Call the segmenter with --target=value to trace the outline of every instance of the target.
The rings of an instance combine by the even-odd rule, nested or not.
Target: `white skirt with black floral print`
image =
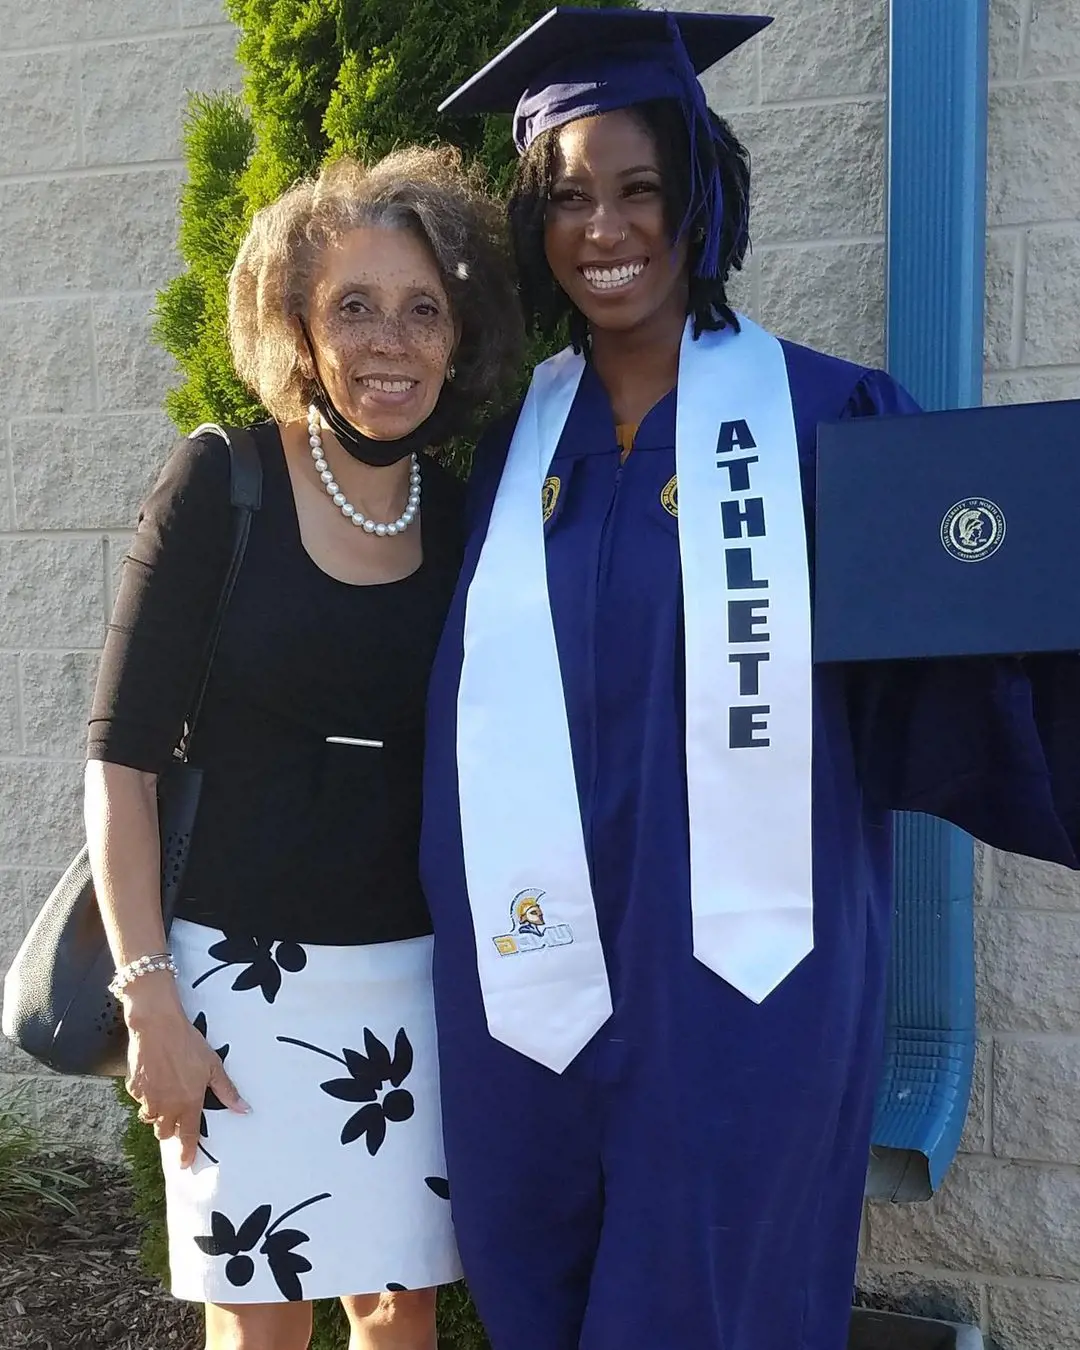
[[[458,1279],[461,1273],[451,1225],[442,1141],[431,974],[432,938],[337,948],[255,939],[177,920],[170,933],[183,1002],[190,1018],[221,1058],[252,1114],[231,1113],[208,1091],[202,1118],[197,1159],[191,1169],[180,1169],[178,1140],[163,1143],[172,1290],[177,1298],[212,1303],[265,1303],[434,1286]]]

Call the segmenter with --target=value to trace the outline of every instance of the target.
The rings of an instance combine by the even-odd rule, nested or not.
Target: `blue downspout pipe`
[[[932,410],[979,405],[982,396],[986,172],[988,0],[891,0],[888,110],[887,283],[887,367],[924,407]],[[895,822],[895,909],[885,1069],[878,1098],[867,1194],[897,1200],[926,1199],[937,1189],[956,1152],[967,1113],[975,1052],[972,840],[952,826],[925,816],[899,815]]]

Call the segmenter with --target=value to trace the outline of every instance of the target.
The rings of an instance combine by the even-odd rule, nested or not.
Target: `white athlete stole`
[[[686,745],[694,951],[697,958],[756,1003],[764,999],[812,948],[811,754],[812,744],[810,609],[807,545],[792,403],[783,349],[775,338],[740,315],[741,332],[685,333],[680,352],[676,434],[679,536],[685,613]],[[612,1013],[611,995],[590,882],[558,654],[547,587],[542,488],[584,371],[584,359],[567,350],[538,366],[520,414],[467,600],[458,702],[457,753],[465,869],[488,1026],[492,1036],[560,1073]]]

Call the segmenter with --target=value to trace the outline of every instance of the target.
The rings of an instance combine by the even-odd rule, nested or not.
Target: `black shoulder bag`
[[[43,905],[4,979],[2,1033],[29,1055],[53,1070],[67,1074],[122,1076],[127,1072],[127,1032],[118,1003],[107,990],[114,968],[98,907],[86,849],[84,845]],[[262,465],[250,432],[204,424],[192,436],[212,431],[225,441],[230,451],[230,496],[234,517],[231,555],[204,656],[203,668],[174,760],[157,780],[162,862],[161,896],[165,929],[168,933],[183,877],[201,789],[202,771],[188,762],[192,736],[203,703],[223,620],[246,549],[252,515],[261,505]]]

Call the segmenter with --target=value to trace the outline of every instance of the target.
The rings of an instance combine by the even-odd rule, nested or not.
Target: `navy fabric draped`
[[[561,1076],[494,1041],[486,1031],[462,861],[455,752],[456,705],[465,602],[512,432],[512,420],[493,426],[477,453],[465,563],[430,685],[421,872],[436,928],[435,968],[447,1155],[455,1221],[467,1277],[497,1350],[844,1350],[874,1095],[880,1060],[891,903],[890,809],[938,813],[992,844],[1076,867],[1080,808],[1080,657],[818,668],[814,688],[815,950],[762,1005],[753,1005],[692,958],[683,713],[681,590],[675,498],[674,392],[649,412],[622,464],[608,398],[588,369],[549,472],[548,573],[585,835],[615,1008],[613,1016]],[[815,428],[823,420],[912,412],[913,402],[889,377],[785,343],[800,449],[808,525],[812,532]]]

